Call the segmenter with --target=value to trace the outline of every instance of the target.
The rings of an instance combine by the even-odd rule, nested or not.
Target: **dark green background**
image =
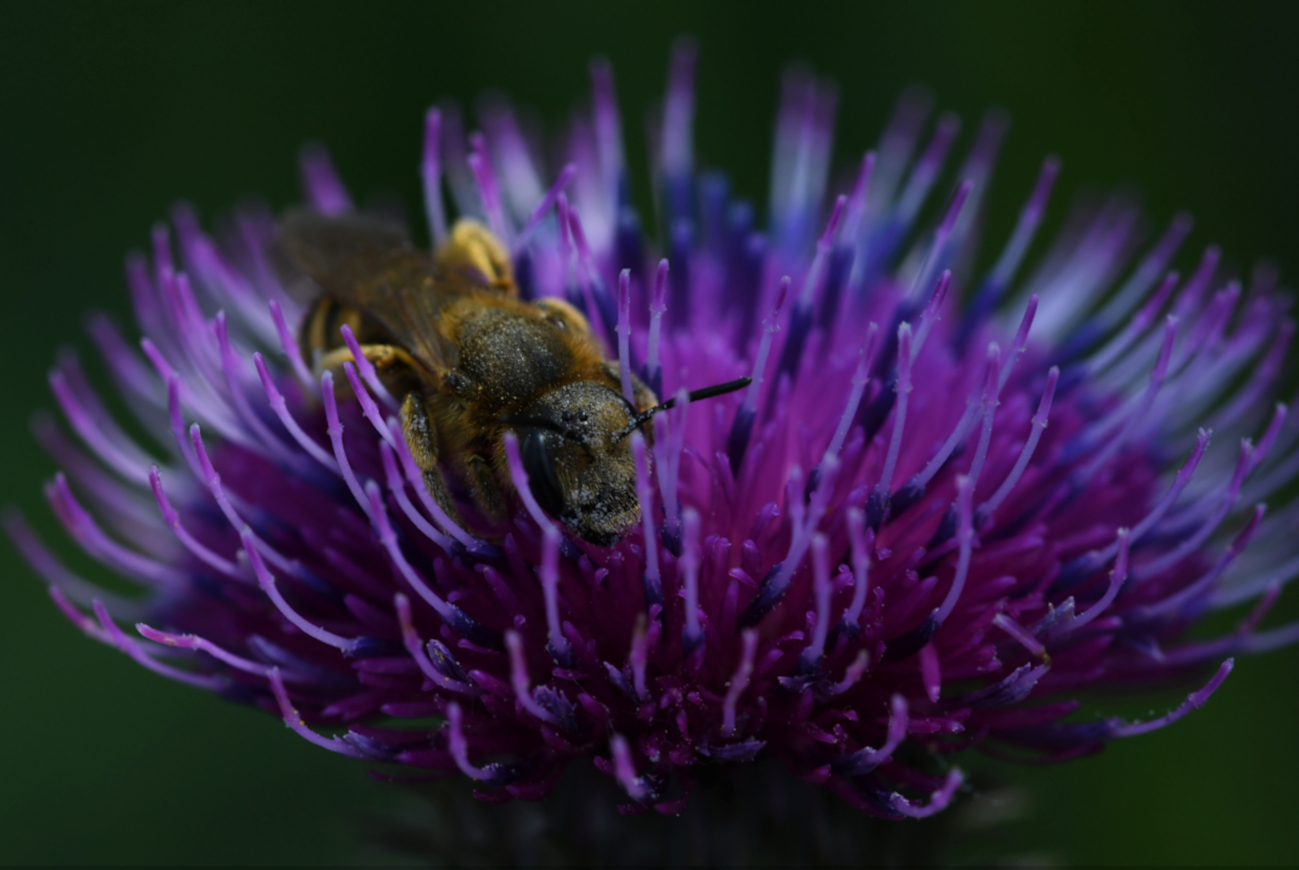
[[[762,200],[778,74],[787,59],[803,57],[842,85],[838,147],[845,161],[873,143],[901,87],[919,80],[966,119],[967,135],[986,106],[1003,105],[1015,119],[993,191],[993,230],[1006,229],[1045,152],[1065,160],[1058,204],[1085,182],[1136,182],[1159,222],[1183,206],[1199,217],[1191,248],[1219,241],[1239,263],[1275,255],[1292,276],[1299,265],[1299,79],[1295,6],[1241,4],[827,4],[798,0],[780,5],[655,3],[253,4],[132,3],[0,6],[0,273],[5,361],[0,502],[17,503],[59,541],[38,493],[53,468],[25,431],[31,410],[50,406],[44,375],[58,344],[82,341],[77,323],[87,307],[126,312],[120,261],[178,197],[191,199],[206,218],[252,191],[281,207],[296,197],[295,152],[307,137],[326,141],[354,192],[394,187],[414,206],[423,108],[440,95],[468,99],[497,86],[557,124],[587,91],[587,59],[600,52],[613,59],[633,162],[644,166],[643,112],[662,90],[669,41],[687,31],[701,41],[698,142],[704,162],[729,168],[740,191]],[[151,676],[120,655],[77,636],[8,547],[1,545],[0,863],[330,863],[356,859],[356,817],[400,803],[394,789],[368,781],[363,767],[312,748],[270,718]],[[1096,758],[1059,767],[1007,771],[1030,795],[1029,814],[1002,837],[1004,853],[1051,854],[1068,863],[1299,863],[1299,649],[1244,662],[1207,708],[1167,731],[1117,744]],[[1178,697],[1167,694],[1124,710],[1167,709]],[[87,559],[68,554],[73,567],[101,577]]]

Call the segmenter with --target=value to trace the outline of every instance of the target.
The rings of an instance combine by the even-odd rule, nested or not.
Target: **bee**
[[[433,255],[414,246],[401,226],[367,214],[328,216],[305,210],[288,213],[282,223],[278,250],[296,270],[310,279],[318,293],[300,330],[303,355],[318,375],[353,359],[339,332],[345,323],[390,390],[400,401],[400,429],[429,491],[448,516],[463,524],[454,494],[463,492],[489,522],[502,522],[512,484],[503,446],[505,436],[513,431],[536,503],[580,538],[597,546],[611,546],[640,518],[635,469],[627,437],[672,403],[664,403],[635,375],[631,402],[622,396],[619,363],[607,359],[584,314],[557,297],[521,301],[506,248],[483,225],[465,218],[457,222],[448,241]],[[744,387],[748,378],[694,392],[691,398],[706,398]]]

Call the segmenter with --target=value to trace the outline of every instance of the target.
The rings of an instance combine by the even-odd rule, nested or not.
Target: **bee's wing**
[[[447,296],[456,294],[461,282],[443,280],[432,257],[413,246],[403,227],[374,216],[359,214],[330,216],[303,210],[288,213],[282,221],[276,253],[340,304],[356,310],[378,335],[361,341],[379,338],[404,348],[432,373],[454,366],[455,349],[438,330],[439,311]]]
[[[413,247],[403,226],[372,215],[356,214],[328,216],[310,210],[293,210],[283,216],[274,252],[278,265],[291,267],[284,276],[292,283],[292,271],[304,274],[326,293],[344,299],[351,298],[355,287],[378,274],[389,255]]]

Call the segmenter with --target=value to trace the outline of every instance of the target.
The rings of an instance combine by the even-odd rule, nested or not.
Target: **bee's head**
[[[603,384],[581,380],[550,391],[524,411],[508,420],[518,435],[522,459],[532,493],[543,510],[560,520],[577,536],[599,546],[612,546],[640,516],[634,465],[628,441],[618,435],[632,421],[635,412],[618,392]]]
[[[656,413],[673,407],[674,399],[656,405],[653,393],[633,377],[633,388],[644,411],[635,408],[612,386],[594,381],[577,381],[548,392],[521,413],[501,418],[515,429],[520,442],[520,452],[532,493],[543,510],[561,520],[573,533],[598,546],[612,546],[632,524],[640,520],[640,507],[636,494],[636,474],[628,435],[646,426]],[[690,392],[691,402],[729,393],[750,384],[748,377]],[[617,384],[617,368],[610,368],[610,382]]]

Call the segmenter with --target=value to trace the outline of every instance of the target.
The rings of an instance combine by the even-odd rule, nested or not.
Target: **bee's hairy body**
[[[534,496],[581,538],[602,545],[612,544],[639,516],[634,469],[627,440],[619,436],[636,414],[656,404],[655,395],[634,378],[635,408],[621,397],[618,364],[606,360],[584,316],[567,303],[549,298],[527,303],[519,299],[504,248],[484,227],[462,220],[436,256],[415,248],[399,228],[365,216],[330,217],[299,211],[285,217],[280,245],[294,266],[319,286],[318,296],[301,329],[305,357],[319,373],[353,358],[339,333],[345,323],[401,404],[404,437],[432,495],[453,519],[460,520],[452,485],[463,487],[479,510],[492,522],[504,520],[504,497],[512,485],[502,443],[507,432],[517,433]]]

